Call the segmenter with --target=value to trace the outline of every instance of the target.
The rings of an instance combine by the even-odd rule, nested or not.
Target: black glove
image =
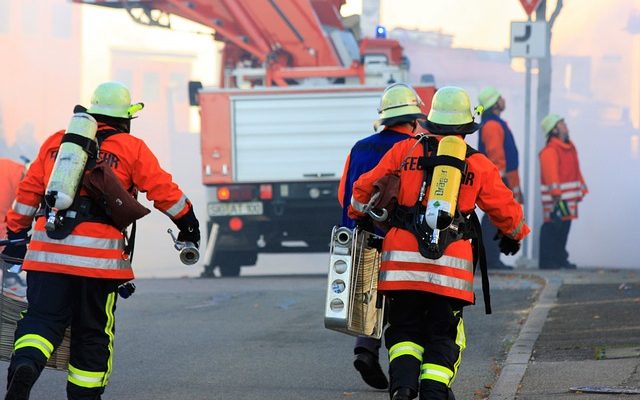
[[[502,253],[506,255],[514,255],[519,251],[520,247],[520,241],[511,238],[505,235],[500,232],[494,237],[494,240],[499,239],[499,248]]]
[[[173,221],[180,231],[178,235],[177,240],[183,242],[190,242],[194,244],[199,249],[200,237],[199,223],[193,210],[193,207],[190,205],[189,211],[184,215],[178,219]]]
[[[10,257],[13,259],[6,261],[16,263],[20,260],[23,260],[26,254],[27,250],[26,241],[22,244],[14,245],[6,245],[2,252],[4,256]],[[23,239],[27,239],[28,230],[23,230],[16,233],[8,229],[7,230],[7,239],[10,240]]]

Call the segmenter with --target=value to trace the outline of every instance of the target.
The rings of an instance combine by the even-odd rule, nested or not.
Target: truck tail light
[[[271,200],[273,197],[273,188],[271,184],[262,184],[260,185],[259,198],[262,200]]]
[[[219,189],[218,187],[217,194],[218,200],[222,201],[226,201],[230,200],[230,191],[228,187],[220,187]]]
[[[233,231],[240,231],[243,227],[243,222],[241,218],[237,217],[232,217],[229,221],[229,228]]]

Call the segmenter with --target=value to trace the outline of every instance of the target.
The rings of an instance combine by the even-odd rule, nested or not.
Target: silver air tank
[[[54,218],[57,211],[69,208],[72,204],[81,181],[86,164],[89,156],[85,150],[79,145],[73,142],[66,142],[61,144],[48,182],[45,194],[45,201],[52,210],[46,225],[47,230],[55,230]],[[75,134],[86,138],[91,141],[95,140],[97,129],[97,122],[92,116],[86,113],[75,113],[71,119],[65,134]]]

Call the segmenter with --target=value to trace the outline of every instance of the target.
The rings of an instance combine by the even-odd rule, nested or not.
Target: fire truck
[[[213,276],[216,267],[222,276],[238,276],[242,267],[255,265],[259,253],[327,252],[331,228],[340,223],[341,212],[337,199],[338,185],[349,150],[354,143],[373,132],[372,125],[383,89],[390,83],[408,81],[408,61],[399,42],[382,37],[367,37],[357,40],[354,32],[346,27],[339,11],[345,0],[72,0],[78,3],[125,9],[137,23],[171,28],[171,16],[176,15],[210,27],[214,32],[214,39],[224,43],[218,87],[204,87],[198,82],[189,82],[190,103],[201,108],[201,165],[202,181],[206,188],[209,236],[203,276]],[[433,85],[417,85],[416,89],[425,103],[429,104],[435,89]]]

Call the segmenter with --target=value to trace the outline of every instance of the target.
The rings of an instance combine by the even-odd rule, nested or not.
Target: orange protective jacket
[[[0,158],[0,238],[6,238],[6,224],[5,220],[7,213],[10,209],[15,198],[17,188],[19,183],[24,176],[25,172],[25,168],[24,164],[16,162],[12,160],[4,158]]]
[[[424,291],[464,300],[470,303],[474,303],[473,282],[473,259],[470,240],[459,240],[452,243],[446,248],[443,256],[436,260],[423,257],[419,251],[417,240],[411,231],[393,227],[384,238],[380,278],[378,285],[380,291],[407,290]],[[489,215],[492,222],[500,231],[516,240],[524,238],[530,231],[524,220],[522,207],[515,200],[511,191],[504,185],[497,167],[485,156],[480,153],[475,153],[467,158],[467,173],[462,179],[458,200],[458,210],[465,215],[473,211],[476,204]],[[354,183],[352,202],[349,211],[350,216],[355,219],[363,217],[362,210],[373,194],[375,181],[397,169],[407,160],[400,173],[400,189],[398,197],[399,204],[405,206],[413,206],[417,201],[423,178],[423,170],[418,165],[418,159],[423,156],[423,145],[416,145],[416,139],[408,139],[398,143],[386,154],[375,168],[362,176]],[[427,195],[422,204],[427,205]]]
[[[509,187],[518,201],[522,202],[522,192],[520,186],[520,178],[518,169],[509,170],[507,167],[507,160],[505,146],[505,131],[496,118],[485,122],[481,127],[482,131],[481,139],[487,156],[497,167]],[[503,121],[504,125],[507,123]]]
[[[564,201],[568,209],[568,214],[562,216],[562,220],[570,220],[578,217],[578,203],[589,192],[580,170],[577,151],[572,141],[565,142],[556,137],[551,137],[539,154],[541,173],[541,197],[543,208],[544,223],[552,220],[551,215],[559,200]]]
[[[47,236],[45,229],[45,217],[38,217],[23,265],[24,270],[51,272],[88,277],[111,279],[133,279],[134,275],[130,262],[124,252],[124,240],[123,233],[111,225],[95,222],[84,222],[75,227],[69,236],[61,240],[52,239]],[[147,199],[154,202],[155,207],[173,219],[177,219],[189,211],[190,202],[172,179],[171,175],[162,169],[153,153],[141,139],[126,133],[120,133],[108,137],[100,146],[100,157],[108,162],[115,174],[126,188],[136,187],[140,192],[146,192]],[[19,186],[15,202],[7,217],[7,227],[15,232],[30,228],[43,197],[49,180],[64,131],[59,131],[48,138],[41,147],[38,155]],[[99,132],[103,129],[113,129],[103,124],[99,124]]]

